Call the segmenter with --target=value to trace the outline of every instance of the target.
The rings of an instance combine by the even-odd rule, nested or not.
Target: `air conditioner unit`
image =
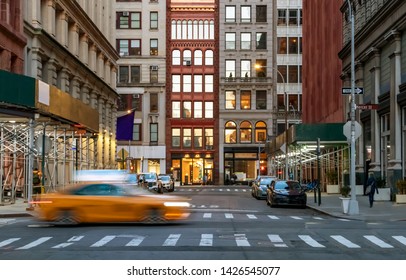
[[[133,94],[133,98],[137,99],[140,98],[140,94]]]
[[[190,60],[186,60],[185,63],[186,66],[191,66],[192,64]]]
[[[158,71],[158,66],[151,66],[151,70],[156,71]]]
[[[128,56],[128,52],[120,52],[120,56]]]
[[[125,11],[121,13],[123,14],[121,15],[125,16],[129,16],[129,12],[127,11]]]

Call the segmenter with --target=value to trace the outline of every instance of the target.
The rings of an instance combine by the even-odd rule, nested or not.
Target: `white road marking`
[[[303,220],[303,218],[296,216],[289,216],[293,219],[298,220]]]
[[[212,213],[204,213],[203,216],[203,218],[211,218],[212,217]]]
[[[313,217],[313,219],[320,220],[325,220],[323,218],[319,217]]]
[[[245,234],[234,234],[235,238],[235,239],[237,246],[251,246],[247,239]]]
[[[340,235],[332,235],[331,237],[336,240],[336,241],[340,243],[348,248],[361,248],[360,246],[352,242]]]
[[[272,215],[268,215],[269,218],[274,220],[279,219],[277,216]]]
[[[168,238],[165,241],[162,246],[175,246],[179,239],[181,235],[182,234],[170,234]]]
[[[213,234],[201,234],[201,239],[199,245],[200,246],[212,246],[213,244]]]
[[[67,241],[69,242],[73,242],[81,240],[84,236],[74,236]]]
[[[29,249],[33,247],[37,246],[47,241],[53,237],[43,237],[41,238],[40,238],[24,246],[17,248],[15,249],[18,250],[22,250]]]
[[[283,241],[279,235],[273,234],[268,234],[268,237],[271,242],[272,242],[275,247],[288,247]]]
[[[225,213],[225,218],[229,219],[233,219],[234,218],[233,214],[229,213]]]
[[[0,243],[0,248],[8,245],[16,241],[22,239],[20,238],[11,238],[6,240],[5,240],[1,242]]]
[[[257,217],[256,216],[251,214],[247,214],[247,217],[250,219],[257,219]]]
[[[112,240],[117,236],[114,235],[110,235],[103,237],[103,238],[90,246],[91,247],[99,247],[103,246]]]
[[[299,235],[300,240],[301,239],[310,246],[312,247],[319,248],[324,248],[325,246],[321,244],[308,235]]]
[[[369,241],[382,248],[393,248],[393,246],[376,237],[377,236],[369,235],[365,235],[364,237],[369,240]]]
[[[132,240],[125,245],[126,246],[139,246],[141,243],[145,238],[144,236],[135,236]]]
[[[404,245],[406,245],[406,237],[402,236],[392,236],[395,240],[396,238],[396,240]]]

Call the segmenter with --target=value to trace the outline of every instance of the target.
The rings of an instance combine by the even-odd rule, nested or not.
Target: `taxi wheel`
[[[56,224],[61,225],[75,225],[79,224],[79,220],[74,210],[63,209],[65,210],[59,210],[55,220]]]
[[[143,223],[153,224],[156,223],[160,223],[165,222],[164,214],[162,209],[156,208],[151,208],[147,210],[146,209],[145,214],[142,220]]]

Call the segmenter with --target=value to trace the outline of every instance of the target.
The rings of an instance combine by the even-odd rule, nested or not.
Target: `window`
[[[259,78],[263,78],[267,77],[267,60],[265,59],[257,59],[255,64],[256,72],[256,76]]]
[[[236,109],[236,95],[235,91],[233,91],[229,90],[225,92],[226,94],[225,105],[225,109]]]
[[[241,72],[240,77],[248,78],[251,77],[251,60],[241,60]]]
[[[259,143],[264,142],[267,140],[267,134],[266,123],[262,121],[260,121],[256,123],[255,128],[255,142]]]
[[[251,48],[251,33],[241,33],[241,50],[250,50]]]
[[[251,6],[241,6],[241,22],[244,23],[250,23],[251,21]]]
[[[183,118],[191,118],[192,116],[192,102],[190,101],[184,101],[183,104]]]
[[[243,90],[245,91],[241,91],[240,98],[240,108],[243,110],[250,110],[251,108],[251,91],[249,91]]]
[[[213,118],[214,116],[214,109],[213,105],[214,106],[212,101],[206,101],[205,104],[205,109],[204,107],[205,111],[204,116],[206,118]]]
[[[192,143],[192,129],[190,128],[184,128],[183,131],[183,147],[186,148],[190,148]]]
[[[140,83],[141,78],[140,71],[141,67],[139,66],[131,66],[131,83]]]
[[[137,141],[141,141],[141,124],[137,123],[134,123],[133,125],[133,129],[132,140]]]
[[[202,65],[203,63],[203,54],[201,50],[195,50],[194,53],[194,65]]]
[[[299,81],[298,74],[298,65],[289,65],[288,68],[289,75],[287,83],[297,83]]]
[[[252,141],[252,128],[251,123],[250,123],[247,121],[243,121],[240,125],[240,142],[243,143],[251,143]]]
[[[285,37],[278,37],[277,42],[277,53],[280,54],[287,54],[287,38]]]
[[[150,39],[150,55],[153,56],[157,56],[158,54],[158,39]]]
[[[179,75],[172,75],[172,92],[180,92],[181,90],[181,76]]]
[[[214,86],[214,80],[213,75],[205,75],[205,92],[213,92]]]
[[[158,83],[158,67],[156,66],[151,66],[150,69],[150,83]]]
[[[296,37],[290,37],[289,40],[289,54],[298,54],[298,38]]]
[[[158,12],[150,12],[150,29],[158,29]]]
[[[289,25],[293,26],[298,25],[298,11],[296,10],[289,10],[289,22],[288,20]]]
[[[150,142],[153,143],[157,143],[158,141],[158,123],[150,123]]]
[[[203,92],[203,76],[201,75],[194,75],[194,92]]]
[[[257,50],[261,49],[266,50],[267,48],[267,33],[265,32],[259,32],[257,33],[256,34],[256,48]]]
[[[280,74],[278,74],[277,83],[280,83],[287,82],[287,66],[285,65],[278,65],[278,67],[277,68]],[[282,78],[281,76],[283,76],[283,80]]]
[[[173,50],[172,53],[172,65],[180,65],[181,63],[180,50]]]
[[[214,141],[214,129],[212,128],[205,128],[205,149],[207,150],[211,150],[213,149]]]
[[[236,34],[234,33],[227,33],[225,34],[226,38],[226,41],[225,46],[226,50],[235,50],[236,48]]]
[[[213,65],[213,51],[211,50],[206,50],[205,53],[205,65]]]
[[[256,8],[256,22],[267,22],[267,6],[265,5],[257,5]]]
[[[236,61],[234,60],[226,60],[225,64],[226,68],[226,77],[229,78],[235,78],[236,76],[235,68]]]
[[[6,22],[6,23],[10,24],[10,5],[9,0],[1,0],[0,3],[0,21]]]
[[[117,24],[117,28],[120,29],[140,29],[141,27],[141,12],[118,12],[117,15],[118,19]]]
[[[201,101],[197,101],[195,102],[194,103],[193,114],[194,118],[203,118],[203,102]]]
[[[191,50],[184,50],[183,53],[183,65],[190,66],[191,66],[192,60],[192,55]]]
[[[225,124],[225,143],[237,143],[237,139],[236,138],[237,132],[236,125],[234,122],[230,121]]]
[[[172,104],[172,118],[180,118],[181,116],[181,108],[180,106],[181,102],[179,101],[173,101]]]
[[[257,90],[256,93],[256,109],[261,110],[265,109],[267,108],[266,104],[267,100],[266,96],[267,92],[264,90]]]
[[[139,39],[121,39],[119,40],[118,41],[118,52],[119,52],[121,56],[136,55],[141,55],[141,40]]]
[[[287,16],[287,11],[283,9],[283,10],[281,9],[279,10],[278,11],[278,25],[281,26],[286,26],[287,22],[286,20]]]
[[[181,132],[180,128],[172,128],[172,147],[180,147],[180,132]]]
[[[183,75],[183,92],[191,92],[192,90],[192,76],[190,75]]]
[[[119,83],[128,83],[129,81],[129,67],[127,66],[119,66]]]
[[[158,112],[158,93],[150,93],[150,111],[151,113],[155,113]]]
[[[193,135],[194,141],[194,148],[202,148],[203,146],[203,129],[201,128],[194,128],[194,137]]]
[[[234,6],[226,6],[225,9],[225,21],[228,22],[235,22],[236,20],[236,7]]]

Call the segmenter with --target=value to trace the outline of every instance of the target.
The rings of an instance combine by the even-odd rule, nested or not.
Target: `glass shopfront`
[[[214,162],[212,158],[209,158],[210,154],[202,158],[200,154],[196,154],[192,156],[189,154],[185,154],[182,158],[178,159],[172,159],[172,167],[173,175],[176,181],[181,182],[182,185],[197,185],[195,184],[204,185],[209,185],[213,183],[213,174]]]

